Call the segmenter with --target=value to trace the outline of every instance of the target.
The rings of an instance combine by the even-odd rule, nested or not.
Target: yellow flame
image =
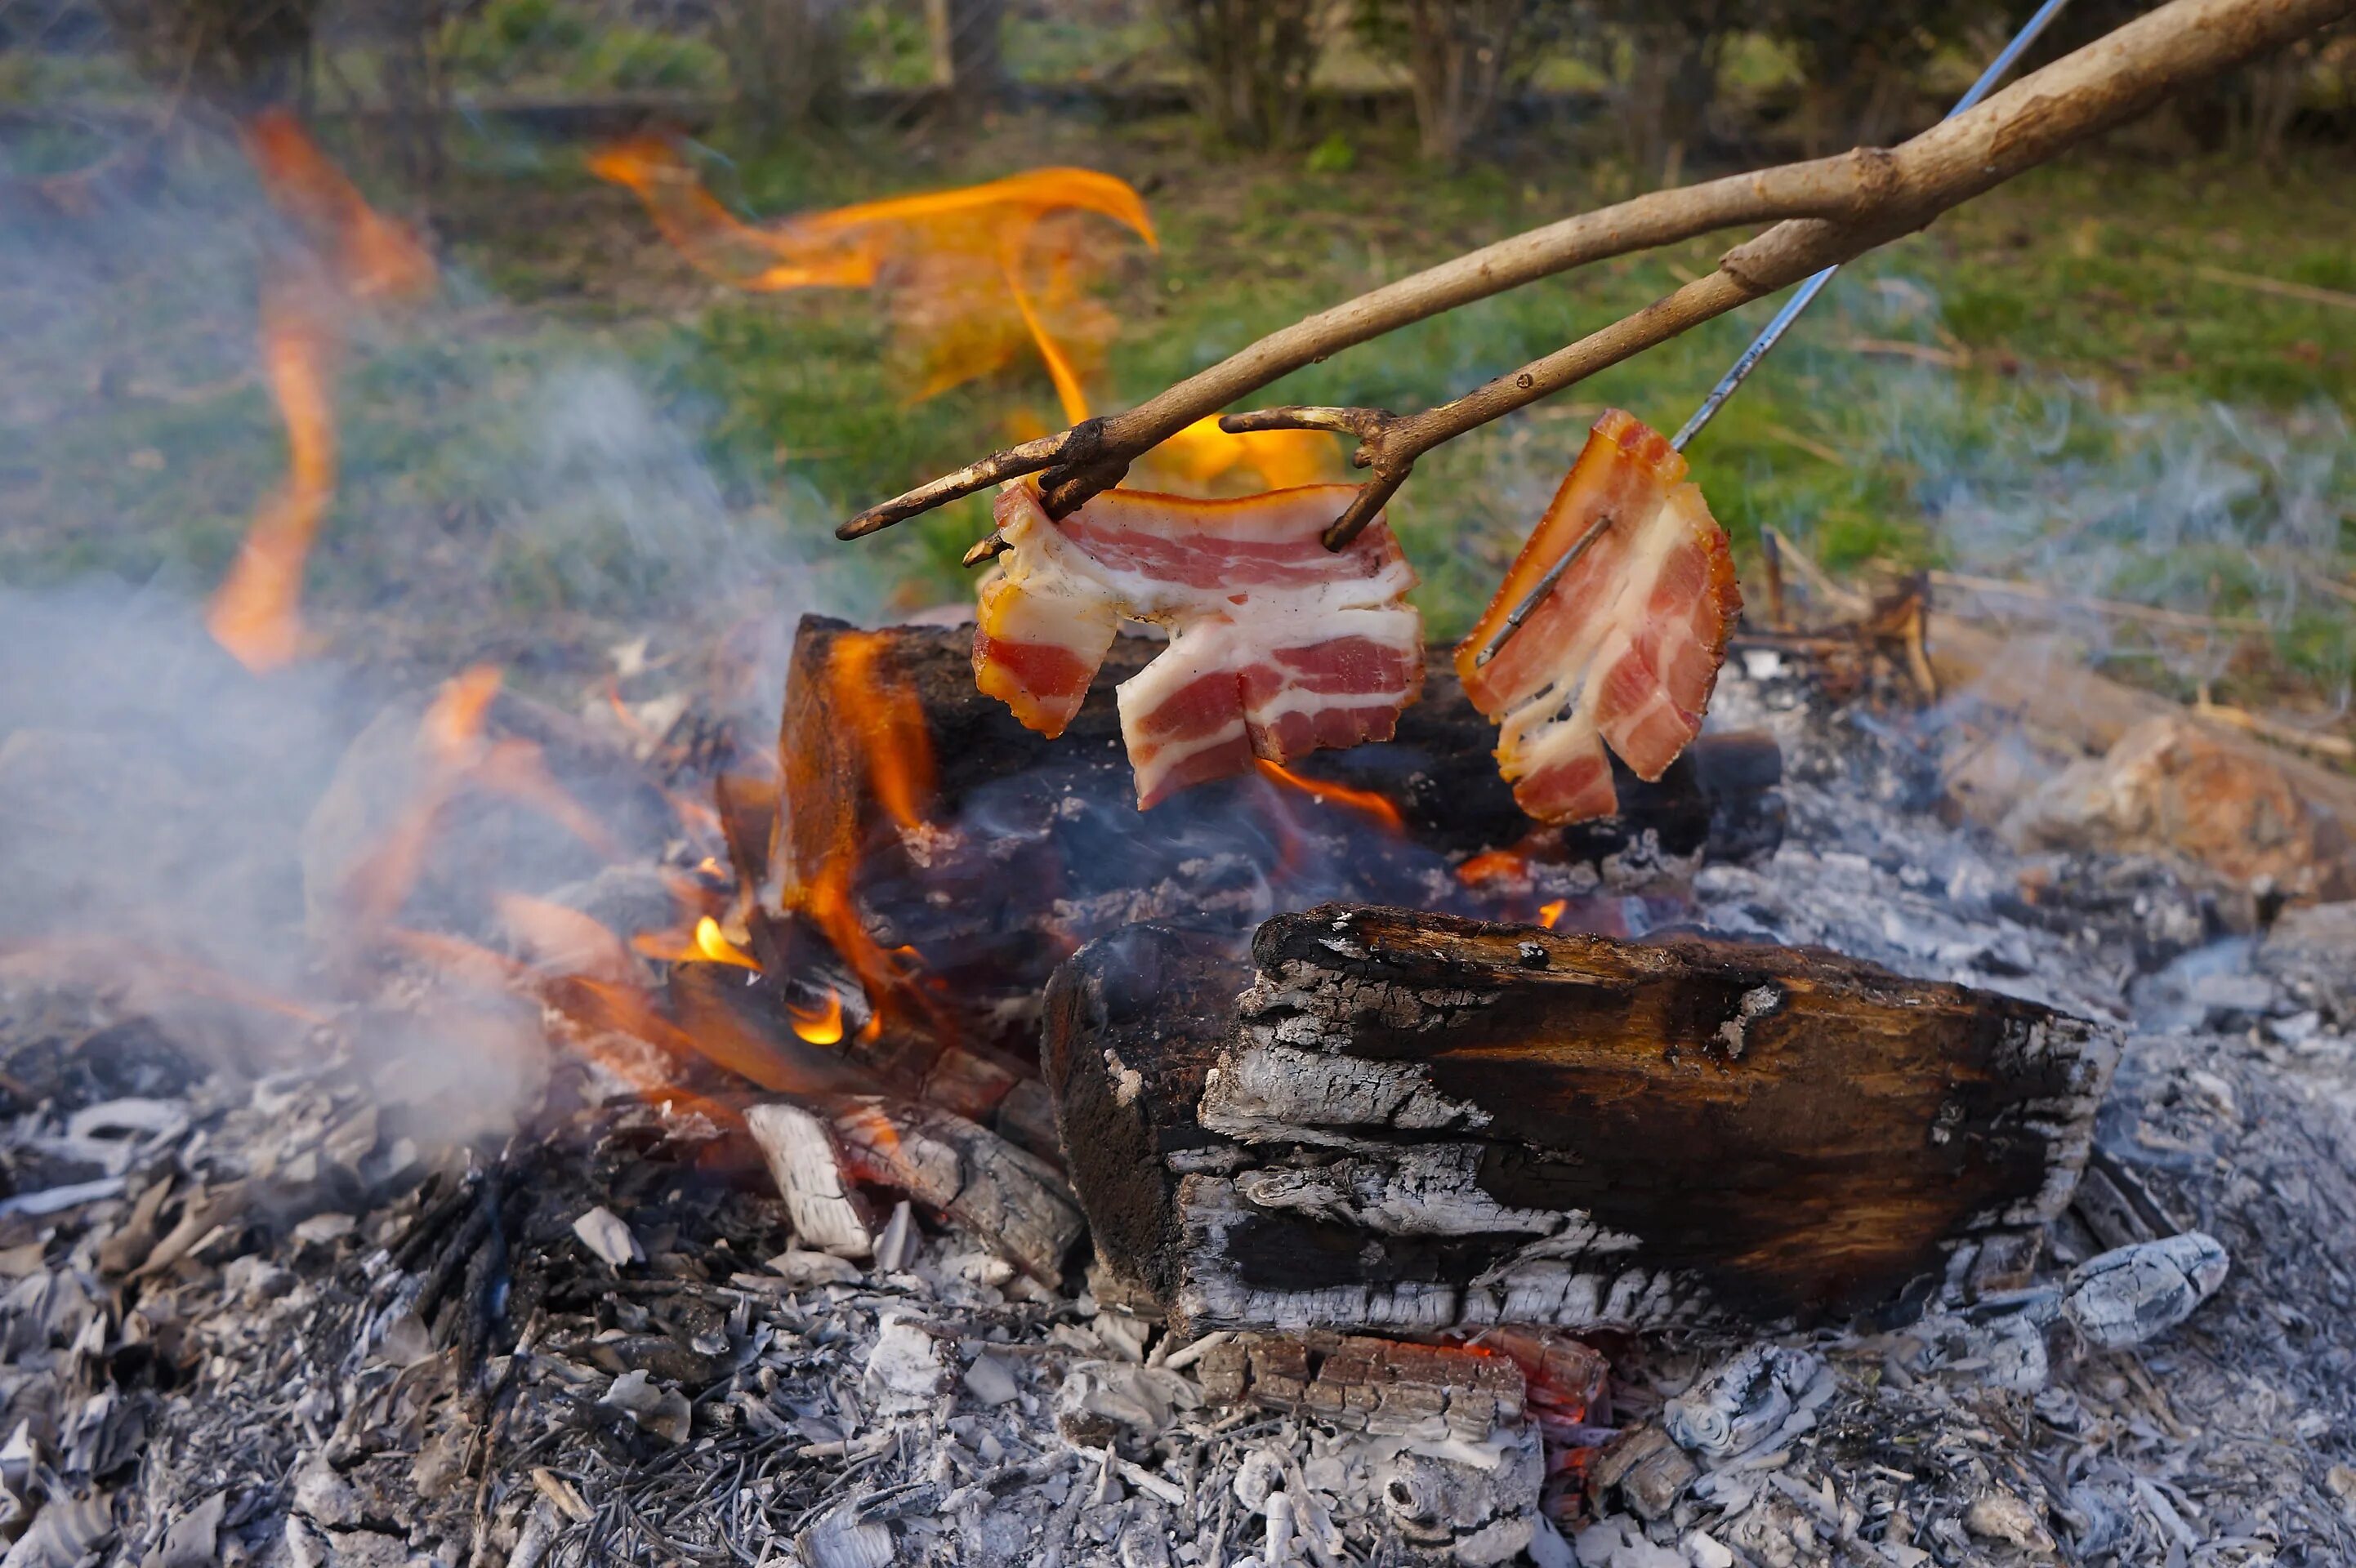
[[[699,918],[694,933],[694,944],[698,955],[708,961],[757,970],[759,965],[727,939],[713,916],[706,915]]]
[[[841,997],[830,990],[825,1005],[813,1008],[804,1008],[787,1001],[787,1011],[793,1032],[804,1041],[814,1045],[830,1046],[839,1043],[844,1036],[844,1013]]]

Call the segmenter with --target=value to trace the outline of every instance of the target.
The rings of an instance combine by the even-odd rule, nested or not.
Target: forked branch
[[[1359,436],[1355,463],[1373,475],[1326,537],[1338,549],[1396,493],[1422,453],[1741,304],[1926,225],[1941,212],[2136,116],[2188,87],[2356,13],[2356,0],[2173,0],[1892,149],[1866,149],[1655,193],[1516,236],[1396,282],[1281,329],[1134,408],[1005,450],[862,513],[837,529],[840,539],[859,538],[1017,475],[1038,472],[1048,513],[1059,518],[1122,479],[1133,461],[1184,427],[1291,371],[1432,315],[1596,261],[1668,245],[1732,226],[1772,221],[1777,226],[1726,253],[1716,271],[1611,325],[1450,403],[1408,417],[1364,409],[1287,409],[1229,416],[1225,429],[1323,428]]]

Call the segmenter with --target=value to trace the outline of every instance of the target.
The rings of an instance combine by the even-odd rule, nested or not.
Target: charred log
[[[1070,1170],[1105,1269],[1184,1328],[1433,1329],[1488,1322],[1639,1328],[1723,1316],[1783,1321],[1888,1307],[1935,1284],[1963,1246],[2044,1224],[2071,1200],[2116,1048],[2103,1028],[2019,999],[1899,976],[1831,954],[1684,939],[1648,945],[1394,910],[1328,908],[1267,922],[1245,959],[1229,944],[1147,926],[1089,945],[1060,970],[1049,992],[1043,1055]]]
[[[1333,899],[1504,913],[1456,876],[1465,856],[1505,848],[1592,891],[1773,849],[1782,838],[1781,756],[1771,736],[1706,736],[1655,784],[1621,775],[1622,816],[1566,829],[1540,829],[1517,809],[1490,755],[1495,736],[1440,664],[1391,742],[1310,756],[1294,772],[1378,797],[1398,814],[1396,828],[1358,805],[1311,796],[1253,775],[1202,785],[1145,815],[1138,812],[1111,691],[1161,649],[1151,638],[1122,637],[1104,662],[1090,698],[1064,735],[1051,741],[1023,728],[973,684],[969,630],[909,626],[871,632],[809,616],[798,632],[780,740],[787,805],[776,859],[804,901],[840,892],[878,948],[920,955],[925,985],[909,988],[922,1031],[1013,1065],[1028,1058],[1039,992],[1055,965],[1084,942],[1140,921],[1179,917],[1196,926],[1244,933],[1278,909]]]

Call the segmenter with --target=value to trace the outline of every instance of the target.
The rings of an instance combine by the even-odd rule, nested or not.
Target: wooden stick
[[[840,539],[859,538],[1020,474],[1039,473],[1049,515],[1062,517],[1126,475],[1129,464],[1185,426],[1293,370],[1430,315],[1595,261],[1670,244],[1731,226],[1780,219],[1776,228],[1726,254],[1717,270],[1628,318],[1452,402],[1406,419],[1377,411],[1313,411],[1323,421],[1297,428],[1346,429],[1362,436],[1355,462],[1374,475],[1327,537],[1337,548],[1398,490],[1420,453],[1746,302],[1924,226],[1940,212],[2131,118],[2190,85],[2328,26],[2356,10],[2356,0],[2174,0],[1891,150],[1868,148],[1637,197],[1483,248],[1295,323],[1132,409],[1006,450],[861,513],[838,529]]]

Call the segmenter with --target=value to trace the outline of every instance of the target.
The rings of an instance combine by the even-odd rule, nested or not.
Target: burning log
[[[2071,1200],[2116,1051],[2107,1029],[2024,1000],[1899,976],[1831,954],[1685,939],[1643,945],[1432,914],[1330,907],[1268,921],[1245,954],[1231,941],[1145,925],[1091,944],[1059,970],[1049,994],[1042,1053],[1070,1172],[1108,1275],[1183,1328],[1417,1329],[1494,1322],[1639,1328],[1721,1316],[1796,1320],[1903,1304],[1988,1239],[2045,1223]]]
[[[1528,861],[1570,869],[1598,890],[1659,870],[1770,852],[1782,840],[1781,755],[1772,737],[1752,733],[1705,737],[1655,784],[1619,773],[1620,816],[1536,832],[1489,760],[1494,733],[1449,672],[1435,669],[1391,741],[1312,756],[1295,769],[1205,784],[1143,815],[1137,810],[1110,690],[1162,649],[1151,638],[1119,638],[1066,732],[1052,741],[1024,728],[974,685],[969,630],[911,626],[869,632],[813,616],[801,623],[789,677],[780,745],[787,803],[779,854],[794,912],[818,924],[887,1017],[874,1033],[846,1047],[903,1088],[938,1073],[952,1046],[1026,1076],[1037,997],[1054,965],[1085,941],[1139,920],[1172,917],[1242,931],[1283,903],[1337,897],[1499,912],[1466,891],[1462,858],[1508,848]]]

